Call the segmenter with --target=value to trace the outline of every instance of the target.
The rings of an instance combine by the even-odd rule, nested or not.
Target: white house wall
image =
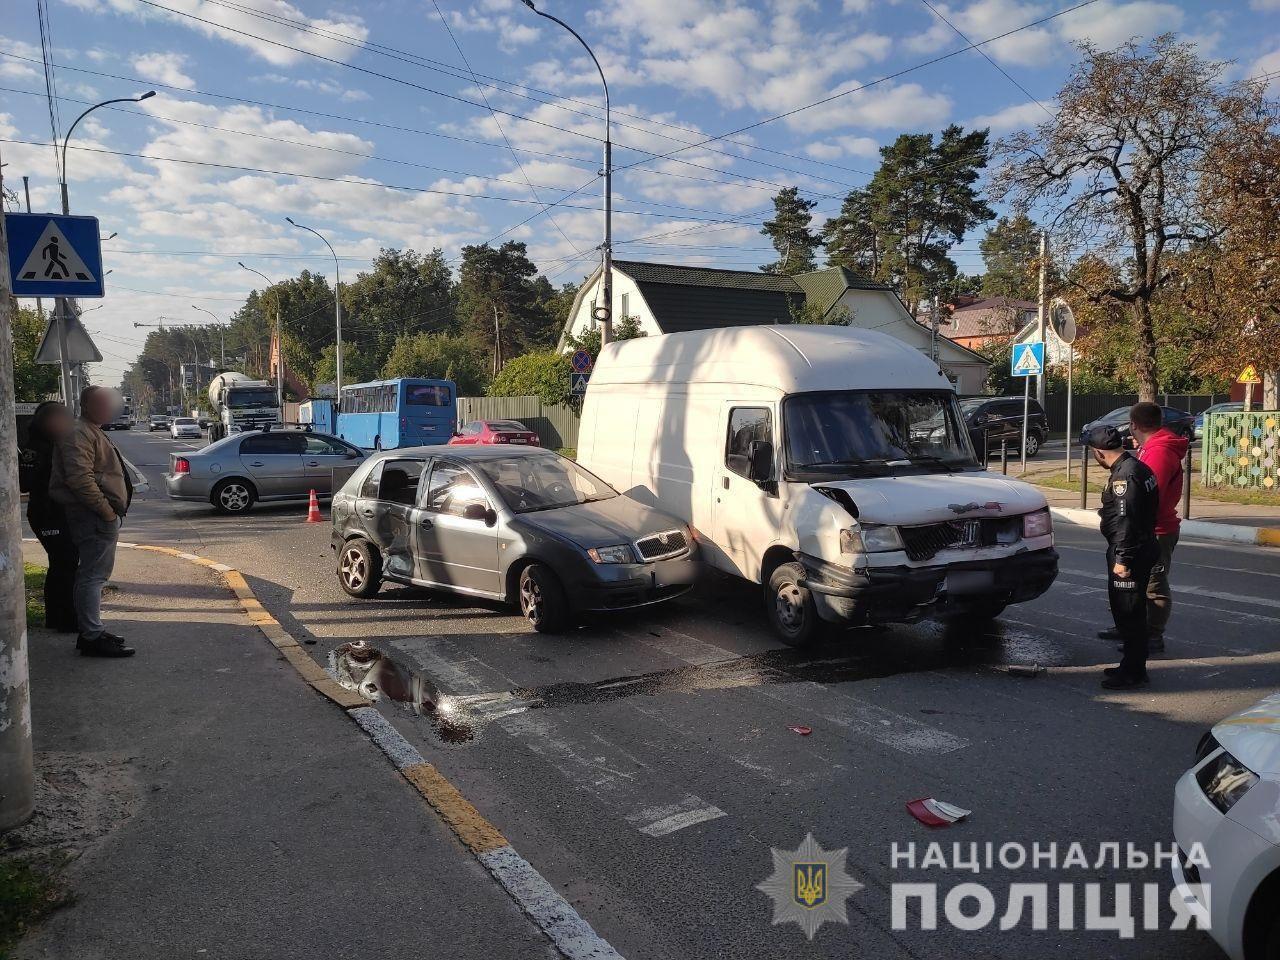
[[[661,331],[654,322],[653,314],[635,282],[625,274],[616,269],[612,271],[613,286],[613,315],[615,322],[624,315],[637,316],[641,331],[649,335],[660,335]],[[594,301],[599,295],[599,282],[598,278],[586,288],[585,293],[580,297],[570,330],[571,336],[578,337],[599,326],[592,316]],[[624,295],[627,301],[625,315],[622,308]]]

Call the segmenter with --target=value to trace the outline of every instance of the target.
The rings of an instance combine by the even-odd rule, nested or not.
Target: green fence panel
[[[541,445],[553,449],[576,448],[580,415],[572,406],[561,404],[544,404],[535,396],[512,397],[459,397],[457,401],[459,423],[477,420],[513,419],[519,421],[538,434]]]
[[[1280,494],[1280,411],[1256,411],[1248,413],[1240,412],[1215,413],[1206,415],[1202,456],[1202,479],[1207,486],[1226,487]]]

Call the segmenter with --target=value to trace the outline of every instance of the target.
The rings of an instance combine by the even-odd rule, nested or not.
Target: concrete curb
[[[1191,520],[1181,522],[1181,534],[1188,537],[1223,542],[1275,547],[1280,547],[1280,527],[1258,527]],[[1087,509],[1050,507],[1054,521],[1098,529],[1099,519],[1096,511]]]
[[[592,928],[542,876],[436,767],[431,764],[363,697],[337,683],[326,672],[262,605],[241,573],[230,566],[169,547],[121,542],[119,547],[162,554],[201,565],[219,574],[247,617],[310,687],[340,707],[397,769],[405,779],[567,960],[623,960],[620,954]]]

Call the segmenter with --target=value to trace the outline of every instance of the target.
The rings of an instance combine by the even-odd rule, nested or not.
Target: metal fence
[[[576,448],[577,444],[580,415],[574,407],[562,404],[544,404],[535,396],[512,397],[461,397],[457,398],[458,418],[461,423],[477,420],[513,419],[521,422],[538,434],[541,445],[552,449]]]
[[[1225,487],[1262,492],[1277,493],[1280,486],[1280,411],[1258,411],[1249,413],[1239,412],[1217,413],[1207,415],[1204,429],[1201,467],[1202,481],[1206,486]]]
[[[1083,425],[1119,407],[1132,405],[1138,402],[1137,394],[1075,394],[1072,404],[1072,428],[1074,432]],[[1163,394],[1156,397],[1159,404],[1198,414],[1214,403],[1229,400],[1228,395],[1200,394]],[[1065,393],[1051,393],[1046,398],[1045,409],[1051,431],[1060,432],[1066,430],[1066,403],[1067,397]]]

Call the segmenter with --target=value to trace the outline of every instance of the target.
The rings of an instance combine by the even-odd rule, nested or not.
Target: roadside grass
[[[55,866],[49,859],[41,857],[0,858],[0,960],[10,960],[12,949],[30,929],[55,910],[70,903],[72,898],[66,888],[58,880]]]
[[[562,447],[564,448],[558,448],[557,452],[561,455],[572,460],[576,460],[576,448]]]
[[[47,568],[30,563],[24,562],[24,577],[26,608],[26,619],[28,626],[45,626],[45,611],[43,599],[43,589]]]
[[[1193,503],[1198,499],[1241,505],[1280,507],[1280,493],[1266,493],[1258,491],[1241,491],[1212,487],[1206,487],[1198,481],[1193,481],[1191,491]],[[1062,490],[1078,491],[1080,487],[1078,470],[1069,481],[1064,471],[1053,473],[1037,474],[1026,478],[1030,483]],[[1101,493],[1102,487],[1100,483],[1090,479],[1088,489],[1090,493]],[[1097,474],[1095,470],[1090,469],[1091,477]]]

